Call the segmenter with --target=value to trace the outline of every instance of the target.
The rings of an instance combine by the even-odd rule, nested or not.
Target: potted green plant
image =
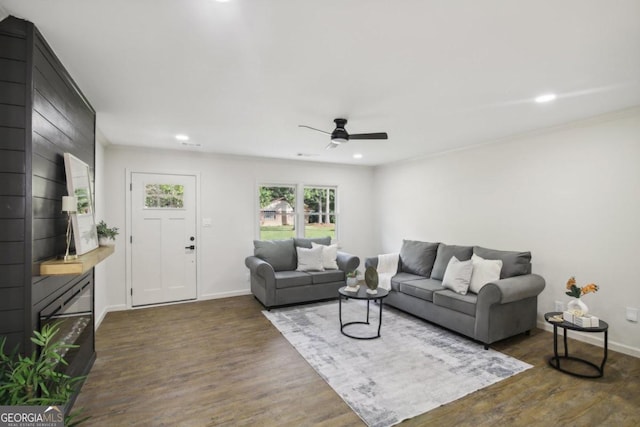
[[[109,228],[105,221],[101,221],[96,225],[99,242],[100,246],[111,246],[115,244],[115,238],[119,233],[118,228],[116,227]]]
[[[352,270],[354,271],[347,272],[346,275],[346,282],[347,286],[352,287],[350,288],[357,287],[358,283],[358,279],[357,278],[358,274],[358,270]]]
[[[31,341],[40,348],[29,355],[22,356],[15,350],[9,354],[5,353],[5,337],[0,338],[0,406],[66,406],[79,385],[85,378],[84,376],[74,377],[65,374],[58,369],[60,365],[68,365],[62,354],[68,349],[77,348],[77,345],[66,344],[61,341],[53,341],[54,336],[59,332],[59,323],[45,325],[40,332],[34,331]],[[81,409],[64,417],[65,426],[78,425],[88,419],[78,419]]]

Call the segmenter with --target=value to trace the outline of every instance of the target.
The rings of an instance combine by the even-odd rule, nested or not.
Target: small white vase
[[[358,281],[357,277],[348,277],[346,281],[347,286],[351,287],[355,287],[358,285]]]
[[[102,246],[111,246],[115,245],[115,240],[107,237],[100,237],[99,240],[99,245]]]
[[[570,300],[568,304],[567,305],[567,310],[570,311],[577,311],[581,312],[583,316],[587,314],[589,310],[587,305],[579,298],[575,298],[571,300]]]

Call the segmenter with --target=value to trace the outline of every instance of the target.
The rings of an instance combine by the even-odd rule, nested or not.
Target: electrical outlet
[[[631,322],[638,322],[639,315],[639,311],[640,309],[636,308],[628,307],[626,309],[626,319]]]
[[[564,310],[564,303],[561,301],[555,301],[555,311],[558,312],[563,312]]]

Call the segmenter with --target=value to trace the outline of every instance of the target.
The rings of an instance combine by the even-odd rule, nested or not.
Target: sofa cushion
[[[405,272],[422,276],[426,278],[430,277],[437,251],[438,243],[433,243],[407,240],[403,240],[403,244],[400,252],[400,256],[402,271]]]
[[[431,279],[421,279],[419,280],[414,280],[403,282],[398,285],[399,292],[421,299],[428,301],[433,301],[433,292],[442,290],[442,281]]]
[[[438,247],[436,257],[431,275],[431,279],[443,280],[448,263],[454,255],[458,260],[463,261],[470,260],[473,253],[473,246],[466,246],[448,245],[440,243]]]
[[[286,240],[254,240],[254,255],[262,259],[270,264],[276,272],[281,271],[295,270],[297,267],[297,258],[293,239],[288,239]]]
[[[290,271],[280,271],[275,273],[275,284],[277,289],[289,288],[299,286],[308,285],[312,284],[312,278],[310,274],[304,272]]]
[[[318,238],[294,238],[293,240],[296,247],[302,247],[308,249],[312,247],[312,242],[323,245],[331,245],[331,236],[326,237]]]
[[[307,249],[308,248],[298,247],[296,248],[298,263],[296,270],[301,272],[312,271],[324,271],[323,262],[323,258],[322,253],[323,251],[322,246],[316,246],[318,247]]]
[[[479,293],[482,287],[488,283],[499,280],[502,267],[502,260],[486,260],[474,254],[471,259],[473,265],[473,269],[469,289],[470,292]]]
[[[454,255],[449,262],[442,281],[442,286],[462,295],[466,295],[467,291],[468,291],[473,269],[473,265],[471,260],[463,261],[458,260]]]
[[[415,275],[410,273],[405,273],[401,272],[394,275],[391,279],[391,289],[399,292],[399,286],[400,284],[408,281],[425,279],[425,277],[419,275]]]
[[[309,272],[308,274],[311,276],[313,284],[319,284],[335,282],[345,281],[345,273],[340,270],[326,270],[322,272]]]
[[[433,293],[433,304],[443,307],[475,317],[476,310],[477,294],[469,293],[462,295],[447,289],[436,292]]]
[[[482,258],[490,260],[502,260],[503,264],[500,277],[502,279],[531,273],[531,252],[504,251],[489,249],[477,246],[474,246],[474,253]]]

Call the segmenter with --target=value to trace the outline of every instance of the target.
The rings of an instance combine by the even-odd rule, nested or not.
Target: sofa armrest
[[[345,252],[338,251],[336,261],[338,266],[340,270],[346,273],[356,270],[360,264],[360,260],[358,257]]]
[[[377,270],[378,262],[378,257],[376,256],[374,257],[369,257],[365,258],[365,268],[370,267],[376,268]]]
[[[252,275],[258,276],[264,279],[268,282],[271,281],[275,281],[275,272],[272,266],[267,262],[255,256],[248,256],[245,260],[245,265],[249,268]]]
[[[498,280],[489,283],[482,287],[478,295],[478,302],[483,302],[483,305],[489,305],[492,303],[497,303],[504,304],[521,300],[539,295],[545,287],[545,279],[536,274],[527,274]]]

